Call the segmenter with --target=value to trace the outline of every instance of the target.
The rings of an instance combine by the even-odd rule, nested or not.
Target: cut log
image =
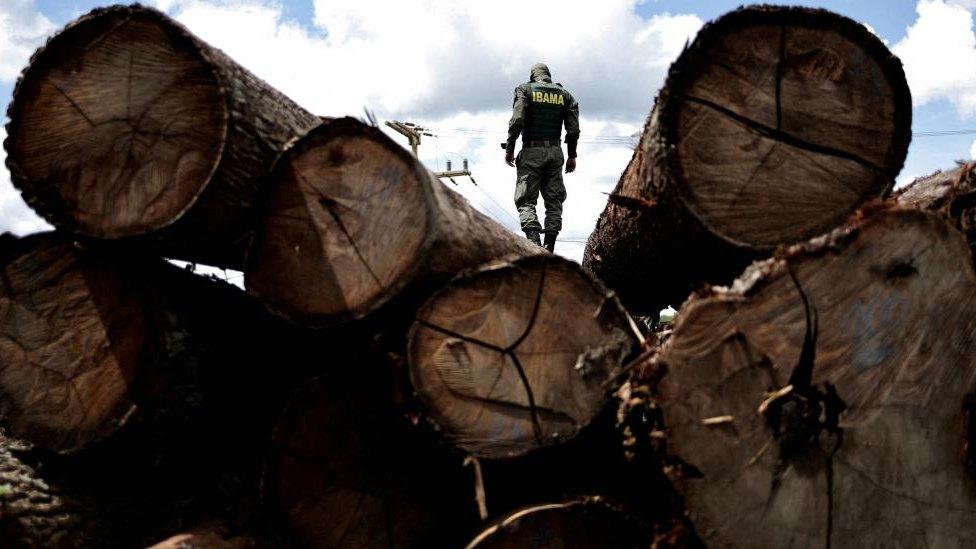
[[[688,465],[680,484],[691,520],[707,545],[714,547],[876,547],[894,544],[909,547],[961,547],[976,544],[976,494],[965,449],[972,448],[971,395],[976,385],[976,280],[964,239],[941,218],[925,212],[895,209],[876,212],[848,227],[789,249],[782,257],[754,264],[731,288],[715,288],[684,303],[672,337],[659,357],[668,370],[658,388],[668,431],[668,451]]]
[[[273,310],[296,322],[320,325],[361,318],[400,297],[409,309],[418,305],[435,289],[459,272],[508,255],[533,255],[544,251],[475,210],[465,199],[448,189],[415,158],[376,128],[348,118],[325,123],[291,146],[273,170],[269,210],[262,219],[247,260],[246,287]]]
[[[492,458],[512,457],[572,438],[598,414],[614,389],[623,364],[637,345],[636,327],[615,297],[573,262],[548,254],[495,265],[454,280],[424,304],[408,337],[408,357],[412,385],[435,425],[455,445],[474,456]]]
[[[251,208],[259,197],[259,182],[286,144],[316,124],[318,119],[159,11],[136,5],[97,9],[70,24],[34,54],[17,85],[8,112],[7,162],[13,182],[29,205],[54,225],[92,238],[115,239],[152,235],[137,242],[140,246],[151,245],[163,255],[240,269]]]
[[[756,6],[738,9],[703,27],[694,41],[674,63],[645,126],[640,143],[611,196],[584,251],[584,264],[614,290],[633,314],[656,314],[664,305],[679,305],[690,291],[702,283],[729,283],[749,262],[780,245],[799,242],[837,227],[865,201],[886,194],[901,168],[910,139],[911,101],[901,64],[865,26],[824,10],[793,7]]]
[[[462,469],[460,459],[452,456],[447,448],[439,446],[434,435],[410,425],[394,406],[394,388],[388,371],[374,371],[372,363],[352,365],[356,375],[341,377],[334,375],[312,381],[297,392],[284,411],[273,436],[272,449],[265,475],[265,502],[274,513],[292,546],[354,549],[397,547],[457,547],[472,535],[478,518],[471,474]]]
[[[135,380],[141,365],[152,363],[160,354],[161,335],[155,329],[144,285],[138,280],[137,269],[127,269],[115,261],[85,255],[69,241],[50,233],[15,240],[7,234],[0,246],[1,279],[0,296],[0,414],[12,434],[42,448],[63,451],[77,450],[116,431],[136,407]]]
[[[106,439],[124,427],[142,420],[180,423],[204,407],[214,406],[207,416],[214,417],[246,409],[253,412],[264,407],[245,400],[259,392],[262,402],[272,402],[273,390],[288,394],[282,387],[301,373],[302,354],[324,342],[319,335],[315,340],[291,327],[287,330],[237,288],[194,275],[161,261],[122,260],[98,251],[86,250],[54,232],[17,239],[8,235],[0,236],[0,415],[7,433],[40,448],[63,453],[74,452]]]
[[[467,545],[467,549],[512,548],[556,549],[565,548],[587,549],[608,548],[633,548],[650,546],[651,537],[638,521],[596,497],[561,503],[538,505],[513,512],[486,529]]]
[[[964,233],[976,260],[976,163],[970,162],[945,171],[939,171],[929,176],[919,178],[896,193],[895,198],[900,205],[932,211],[944,217],[952,226]]]

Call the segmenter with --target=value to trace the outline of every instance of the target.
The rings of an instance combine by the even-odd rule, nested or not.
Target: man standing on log
[[[528,239],[541,246],[540,231],[545,233],[545,247],[553,253],[557,235],[561,228],[563,203],[567,196],[561,171],[564,160],[559,138],[565,124],[568,159],[565,170],[569,174],[576,169],[576,150],[579,133],[579,107],[573,96],[558,83],[553,83],[548,67],[538,62],[531,68],[530,81],[519,85],[515,90],[512,116],[509,126],[505,160],[509,166],[517,167],[517,181],[515,199],[522,229]],[[544,232],[537,216],[536,205],[540,191],[546,208]],[[514,153],[515,143],[521,133],[523,146],[517,158]]]

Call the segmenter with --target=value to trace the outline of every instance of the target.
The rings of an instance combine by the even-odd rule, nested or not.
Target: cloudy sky
[[[467,157],[477,183],[458,178],[455,188],[495,219],[516,230],[513,169],[506,166],[498,143],[503,140],[514,86],[525,79],[532,62],[543,61],[580,102],[582,124],[579,169],[565,178],[569,194],[558,252],[577,259],[606,197],[629,159],[634,141],[629,136],[639,130],[670,63],[703,23],[743,3],[739,0],[563,0],[558,3],[511,0],[143,0],[163,10],[308,109],[321,115],[361,115],[366,107],[381,120],[411,121],[428,127],[437,137],[425,137],[419,154],[430,169],[444,169],[448,158],[457,166]],[[958,132],[976,128],[976,35],[972,24],[976,0],[826,0],[791,3],[821,6],[849,16],[871,27],[904,62],[915,104],[913,128],[916,133],[900,183],[976,156],[976,133]],[[16,77],[34,49],[56,29],[103,2],[88,0],[0,0],[0,109],[5,112]],[[24,234],[46,227],[21,202],[4,167],[0,169],[0,230]]]

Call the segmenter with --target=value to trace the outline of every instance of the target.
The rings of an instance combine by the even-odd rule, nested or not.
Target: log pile
[[[583,266],[547,253],[474,209],[377,127],[356,119],[315,117],[169,18],[150,7],[118,6],[96,10],[67,26],[35,54],[15,89],[5,145],[13,181],[27,203],[57,227],[54,232],[0,239],[0,545],[17,547],[610,547],[970,545],[976,540],[976,449],[976,273],[976,164],[961,165],[891,193],[909,144],[911,101],[899,61],[862,25],[820,9],[743,7],[705,26],[672,67],[636,149],[587,245]],[[246,290],[174,266],[166,257],[242,269]],[[684,300],[673,331],[641,331],[624,307],[644,317]]]

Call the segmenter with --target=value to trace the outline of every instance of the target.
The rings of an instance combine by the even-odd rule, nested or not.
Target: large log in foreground
[[[440,284],[462,271],[508,255],[534,255],[544,251],[472,208],[466,200],[444,186],[418,160],[376,128],[349,118],[326,122],[292,145],[273,170],[269,209],[262,220],[249,253],[246,270],[246,287],[275,311],[297,322],[319,325],[361,318],[400,296],[416,306]]]
[[[976,495],[973,491],[973,391],[976,385],[976,283],[968,249],[960,234],[934,214],[911,210],[883,210],[851,227],[791,249],[784,257],[755,264],[729,289],[715,288],[710,294],[692,298],[682,308],[673,335],[658,358],[667,368],[659,389],[668,434],[668,451],[685,462],[694,473],[679,481],[691,520],[708,546],[835,547],[907,546],[960,547],[976,544]]]
[[[548,254],[495,265],[456,279],[436,294],[421,308],[408,339],[408,356],[412,386],[440,431],[460,448],[474,456],[494,458],[511,457],[572,438],[597,415],[609,399],[622,366],[637,344],[634,325],[616,298],[575,263]]]
[[[164,255],[240,269],[250,209],[258,197],[259,182],[287,142],[314,126],[318,119],[157,10],[135,5],[97,9],[68,25],[35,54],[18,83],[8,110],[7,162],[13,182],[29,205],[54,225],[92,238],[115,239],[151,234],[139,244],[151,244]]]
[[[647,122],[638,148],[618,183],[587,244],[583,263],[620,295],[625,305],[635,314],[655,314],[665,305],[678,305],[698,284],[730,282],[751,260],[782,244],[796,243],[837,227],[865,201],[888,192],[902,165],[910,139],[911,101],[901,64],[864,25],[826,11],[805,8],[758,6],[738,9],[703,27],[694,41],[674,63]]]

